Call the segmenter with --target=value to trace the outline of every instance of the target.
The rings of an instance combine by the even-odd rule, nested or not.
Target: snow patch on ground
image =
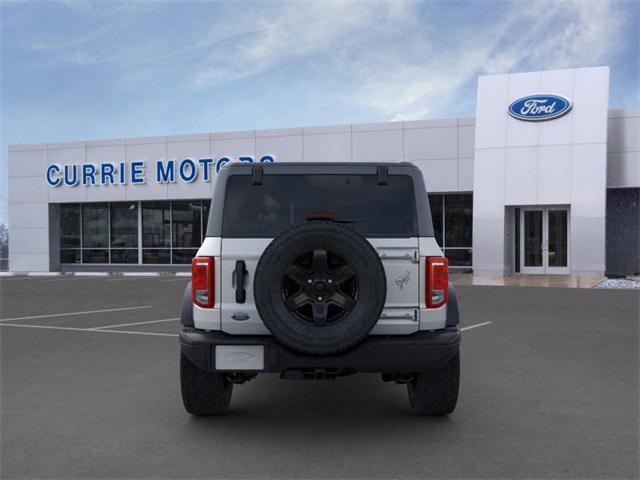
[[[631,279],[604,279],[593,287],[597,289],[640,289],[640,281]]]

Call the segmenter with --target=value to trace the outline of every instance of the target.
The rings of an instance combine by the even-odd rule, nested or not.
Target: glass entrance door
[[[547,257],[547,273],[557,273],[562,274],[569,273],[568,258],[568,211],[565,209],[546,209],[547,225],[546,255]]]
[[[569,274],[569,269],[568,233],[569,225],[568,209],[564,208],[551,208],[523,208],[520,217],[520,272],[524,273],[553,274]]]
[[[544,248],[544,235],[543,220],[544,214],[543,210],[523,210],[521,232],[523,232],[521,250],[522,254],[521,259],[522,263],[521,268],[521,273],[544,273],[544,262],[543,258]]]

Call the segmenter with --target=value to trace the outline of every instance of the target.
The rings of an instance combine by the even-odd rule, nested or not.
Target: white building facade
[[[10,240],[9,267],[12,271],[78,271],[185,270],[204,235],[217,171],[229,162],[334,162],[411,161],[420,167],[425,178],[437,239],[454,268],[485,275],[528,273],[586,275],[631,275],[639,272],[640,110],[609,110],[609,68],[585,68],[479,77],[476,118],[346,125],[9,146],[9,206]]]

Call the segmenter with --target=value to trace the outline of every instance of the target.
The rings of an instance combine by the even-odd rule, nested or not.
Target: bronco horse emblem
[[[405,274],[395,279],[395,283],[399,288],[401,290],[403,289],[405,285],[407,285],[411,278],[410,273],[409,271],[406,271]]]

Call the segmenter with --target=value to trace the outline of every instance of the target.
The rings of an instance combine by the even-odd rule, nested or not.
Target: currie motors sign
[[[572,107],[571,101],[567,98],[559,95],[547,94],[536,94],[523,97],[516,100],[509,105],[508,111],[511,116],[517,119],[525,121],[543,121],[558,118],[568,113]]]
[[[148,165],[144,160],[115,163],[111,162],[68,164],[49,164],[46,169],[46,181],[52,187],[68,186],[73,187],[80,185],[85,186],[118,185],[138,185],[145,184],[148,177],[160,184],[181,182],[191,183],[199,179],[205,182],[210,182],[212,178],[212,169],[217,174],[223,166],[235,160],[232,156],[224,156],[217,159],[211,158],[202,158],[197,160],[186,158],[179,161],[173,159],[165,160],[161,159]],[[258,159],[248,156],[240,156],[237,160],[244,163],[271,163],[275,161],[275,155],[263,155]]]

